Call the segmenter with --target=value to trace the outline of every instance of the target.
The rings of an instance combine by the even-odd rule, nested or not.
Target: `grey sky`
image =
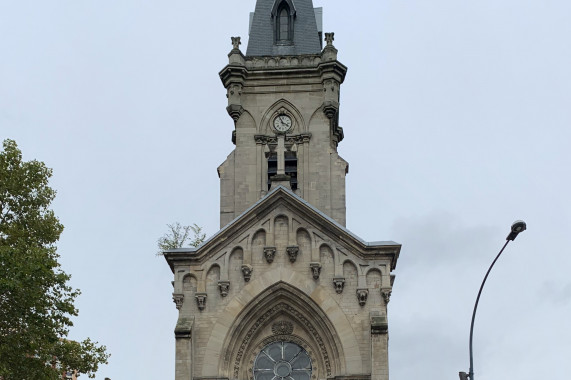
[[[351,164],[347,180],[347,227],[365,240],[394,240],[404,244],[389,310],[391,380],[426,379],[457,379],[457,371],[468,369],[468,331],[473,303],[482,278],[515,219],[525,219],[529,229],[510,245],[489,278],[480,304],[475,333],[475,363],[478,380],[559,378],[571,353],[571,292],[569,239],[571,228],[570,183],[571,145],[571,1],[486,0],[466,2],[448,0],[370,1],[314,0],[314,6],[324,6],[324,31],[333,31],[340,61],[350,67],[342,93],[341,125],[346,133],[339,152]],[[174,327],[177,313],[171,298],[171,272],[162,258],[155,257],[156,241],[170,222],[199,223],[210,236],[218,230],[218,180],[215,169],[233,149],[231,141],[232,121],[225,112],[226,96],[217,74],[227,62],[231,36],[243,36],[242,52],[246,50],[249,12],[254,10],[255,1],[76,1],[0,1],[0,138],[15,138],[27,159],[38,158],[54,169],[53,186],[59,192],[54,208],[66,228],[58,247],[64,269],[73,275],[72,285],[84,291],[77,303],[80,312],[70,336],[79,339],[89,336],[107,345],[112,356],[97,378],[150,380],[174,377]]]

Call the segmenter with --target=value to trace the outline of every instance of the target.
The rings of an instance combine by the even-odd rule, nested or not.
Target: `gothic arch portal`
[[[328,378],[348,373],[363,373],[362,356],[351,324],[337,303],[321,285],[313,286],[304,277],[285,268],[280,268],[268,272],[242,289],[238,295],[228,304],[217,320],[205,349],[205,357],[219,357],[218,361],[212,361],[212,367],[204,366],[202,375],[207,376],[217,372],[219,377],[233,379],[250,379],[254,358],[264,346],[271,342],[280,340],[292,342],[304,348],[309,353],[316,368],[311,379]],[[218,368],[213,366],[218,362]]]

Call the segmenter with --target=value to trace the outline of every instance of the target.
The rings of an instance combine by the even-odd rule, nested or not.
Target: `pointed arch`
[[[294,38],[294,21],[296,13],[295,6],[291,0],[276,0],[272,8],[272,18],[274,22],[274,42],[279,45],[287,45],[292,43]]]
[[[289,7],[290,13],[292,16],[296,14],[296,9],[294,4],[292,0],[275,0],[273,5],[271,15],[272,13],[272,17],[275,17],[277,15],[278,11],[279,8],[284,5],[284,3]]]
[[[362,373],[362,355],[351,324],[335,300],[331,298],[329,292],[323,287],[307,280],[304,276],[283,267],[265,273],[254,281],[242,288],[225,308],[216,321],[205,349],[205,355],[212,357],[219,357],[218,365],[213,361],[211,365],[203,368],[202,376],[216,376],[231,378],[242,378],[248,371],[249,362],[261,343],[266,341],[272,334],[270,327],[278,318],[292,321],[295,326],[290,338],[304,340],[315,354],[320,378],[332,377],[344,373]]]
[[[287,100],[282,98],[270,106],[264,114],[259,125],[259,133],[273,135],[271,124],[272,120],[277,116],[278,112],[285,111],[293,120],[293,129],[287,133],[290,134],[298,134],[307,132],[307,126],[301,113],[292,103]]]

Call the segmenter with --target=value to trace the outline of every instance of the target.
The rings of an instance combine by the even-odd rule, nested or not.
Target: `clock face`
[[[279,132],[286,132],[290,130],[292,126],[292,122],[291,118],[287,115],[278,115],[274,120],[274,128]]]

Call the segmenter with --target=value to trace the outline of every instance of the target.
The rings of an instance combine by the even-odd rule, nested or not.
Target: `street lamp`
[[[523,220],[518,220],[512,224],[510,233],[506,238],[506,242],[499,252],[495,259],[494,259],[485,276],[480,287],[475,303],[473,311],[470,330],[469,347],[470,364],[469,373],[467,374],[464,372],[459,372],[460,380],[474,380],[473,363],[473,351],[472,347],[474,322],[477,309],[482,290],[489,274],[492,268],[510,241],[515,240],[519,233],[526,230],[526,224]]]

